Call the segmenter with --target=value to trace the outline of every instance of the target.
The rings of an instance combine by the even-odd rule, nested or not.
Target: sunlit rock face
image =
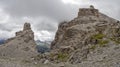
[[[22,31],[20,31],[16,32],[16,36],[7,40],[4,45],[0,46],[0,55],[1,57],[5,57],[20,58],[29,58],[37,54],[36,45],[35,41],[34,40],[34,33],[31,29],[31,27],[30,23],[25,23]]]
[[[62,51],[63,53],[63,50],[67,52],[64,53],[67,53],[68,52],[71,57],[67,61],[71,62],[72,63],[82,63],[80,62],[87,58],[87,56],[90,52],[90,48],[94,48],[95,45],[95,47],[98,46],[105,46],[107,44],[111,43],[111,42],[115,44],[118,43],[120,43],[120,38],[119,40],[120,34],[120,21],[116,20],[101,13],[100,13],[98,9],[95,9],[91,4],[90,8],[80,8],[78,14],[78,16],[72,20],[68,22],[63,22],[59,24],[58,29],[56,33],[55,39],[54,40],[51,44],[51,48],[53,52],[55,51],[57,52]]]

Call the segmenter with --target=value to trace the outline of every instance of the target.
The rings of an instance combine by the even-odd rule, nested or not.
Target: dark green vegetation
[[[102,39],[106,36],[103,34],[99,34],[101,33],[97,34],[96,34],[91,37],[94,39],[98,39],[96,40]]]
[[[57,57],[58,60],[64,62],[66,62],[69,57],[70,56],[66,53],[59,53]]]
[[[109,39],[117,44],[120,44],[120,38],[116,37],[112,37],[112,38]]]
[[[106,37],[104,34],[100,33],[98,34],[96,34],[92,36],[92,40],[93,38],[96,42],[96,44],[97,44],[101,47],[106,47],[104,46],[110,42],[106,39],[102,39]],[[94,46],[92,47],[90,47],[94,49],[96,47]]]

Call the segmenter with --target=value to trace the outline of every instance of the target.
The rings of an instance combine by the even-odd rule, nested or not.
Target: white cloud
[[[9,19],[9,15],[8,14],[4,12],[2,8],[0,8],[0,23],[4,23],[8,22]]]
[[[100,12],[104,13],[110,16],[115,18],[120,19],[120,15],[119,10],[120,12],[120,7],[118,7],[120,2],[120,0],[113,1],[113,0],[80,0],[0,0],[0,38],[4,38],[13,37],[15,32],[21,30],[22,30],[23,24],[26,22],[30,22],[32,26],[32,28],[35,34],[35,39],[45,40],[49,40],[54,38],[55,33],[57,29],[58,23],[65,20],[70,20],[76,17],[77,15],[78,9],[81,8],[85,7],[89,7],[89,5],[93,4],[97,8],[101,11]]]
[[[55,34],[54,32],[48,32],[47,30],[44,30],[40,31],[36,31],[35,34],[35,40],[39,40],[38,39],[42,41],[44,41],[49,40],[47,41],[53,40],[53,38]]]
[[[79,5],[79,3],[75,0],[61,0],[66,4],[72,4]]]

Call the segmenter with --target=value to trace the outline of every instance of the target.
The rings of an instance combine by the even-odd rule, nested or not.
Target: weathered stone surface
[[[25,23],[24,26],[23,31],[26,30],[31,30],[31,26],[30,23]]]
[[[120,38],[119,32],[120,34],[120,25],[119,21],[109,17],[99,12],[100,11],[96,9],[92,6],[89,7],[91,8],[82,8],[79,10],[78,17],[68,22],[64,22],[59,24],[58,29],[56,33],[55,39],[54,40],[51,44],[51,48],[53,52],[58,51],[56,52],[61,52],[68,51],[64,53],[70,53],[67,55],[70,55],[69,58],[68,62],[75,63],[80,63],[86,59],[87,59],[87,55],[89,54],[91,49],[93,50],[98,47],[102,47],[102,48],[106,47],[109,43],[118,44],[120,44],[120,40],[119,36]],[[71,49],[65,48],[65,46],[70,46],[74,49],[73,50]],[[69,52],[70,51],[72,52]]]
[[[98,9],[95,9],[94,6],[91,5],[90,8],[80,8],[78,13],[78,17],[81,16],[94,16],[99,17],[99,13]]]
[[[34,33],[31,29],[30,23],[25,23],[24,25],[24,29],[22,31],[16,32],[16,36],[12,38],[8,39],[4,45],[0,46],[0,57],[4,57],[17,58],[25,58],[26,59],[31,57],[37,55],[36,44],[34,40]]]

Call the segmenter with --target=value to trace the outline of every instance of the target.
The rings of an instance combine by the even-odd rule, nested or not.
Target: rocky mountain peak
[[[32,31],[30,23],[25,23],[23,27],[23,30],[21,31],[16,32],[16,36],[23,36],[24,35],[25,36],[26,34],[27,38],[32,38],[30,39],[34,40],[34,32]]]
[[[78,13],[78,17],[83,16],[97,16],[98,18],[99,14],[99,10],[94,8],[94,6],[92,5],[90,5],[90,8],[80,8]]]
[[[36,45],[34,38],[34,32],[32,31],[30,23],[25,23],[22,31],[20,31],[16,32],[16,36],[12,38],[9,38],[5,43],[5,44],[0,46],[0,56],[8,57],[21,58],[30,58],[32,56],[36,55],[37,54]],[[29,54],[29,57],[28,56]]]
[[[27,30],[31,30],[31,26],[29,22],[28,24],[27,21],[24,25],[23,31],[24,29],[24,31]]]
[[[99,12],[99,10],[94,8],[95,7],[91,5],[90,8],[80,8],[78,13],[78,17],[77,17],[72,20],[68,22],[63,22],[59,24],[58,29],[56,33],[56,34],[55,38],[51,44],[51,48],[54,54],[55,51],[57,54],[61,53],[67,55],[65,54],[69,55],[66,57],[69,58],[65,61],[68,61],[72,63],[79,63],[83,61],[85,59],[87,59],[87,55],[92,51],[89,49],[101,48],[101,49],[109,45],[110,46],[106,48],[110,48],[113,46],[109,44],[120,44],[120,21],[119,21]],[[112,56],[109,54],[113,53],[111,52],[107,55],[110,55],[112,59]],[[117,58],[118,57],[117,55],[119,54],[116,54]],[[113,50],[112,48],[111,50]],[[117,60],[116,62],[118,62]]]
[[[95,9],[93,5],[90,5],[90,9]]]

